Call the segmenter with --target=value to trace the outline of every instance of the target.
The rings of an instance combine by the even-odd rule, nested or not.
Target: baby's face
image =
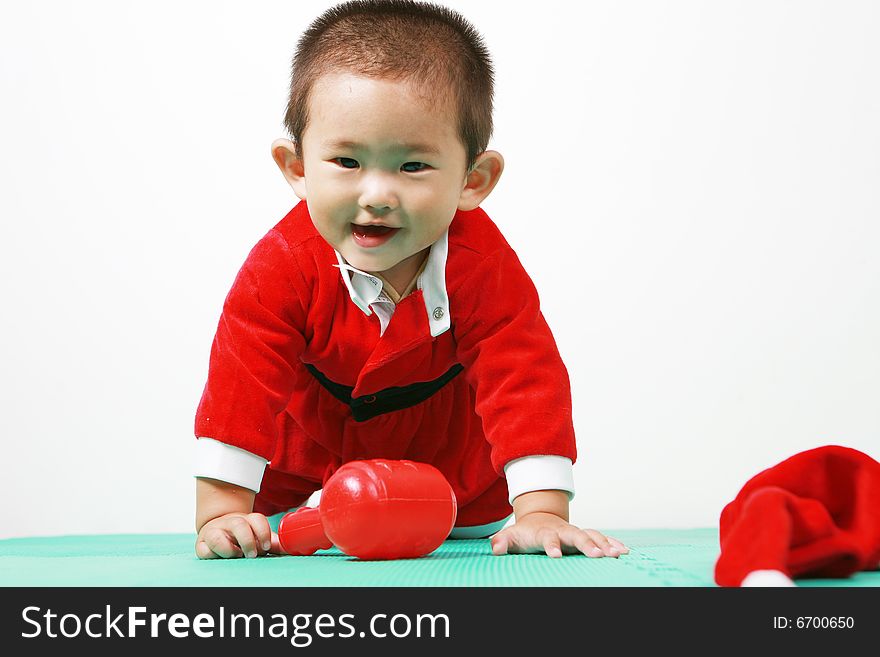
[[[319,78],[312,89],[308,124],[302,138],[304,197],[317,230],[352,266],[370,272],[385,272],[427,248],[442,235],[453,219],[466,181],[466,151],[458,136],[454,110],[443,103],[431,103],[420,96],[408,83],[364,77],[346,73],[332,73]]]

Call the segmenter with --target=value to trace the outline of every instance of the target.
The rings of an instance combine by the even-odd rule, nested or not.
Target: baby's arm
[[[272,229],[251,251],[227,296],[212,347],[208,378],[196,415],[195,431],[199,453],[208,456],[197,464],[196,554],[201,558],[256,556],[276,549],[278,539],[273,537],[266,517],[252,511],[265,466],[274,452],[277,437],[274,429],[277,417],[289,402],[296,379],[295,369],[305,345],[303,334],[307,305],[302,299],[306,286],[298,262],[280,230]],[[239,454],[232,461],[245,460],[243,480],[239,465],[235,467],[239,478],[226,478],[232,452]]]
[[[271,531],[267,518],[262,514],[252,512],[255,493],[243,487],[214,479],[198,477],[196,481],[196,529],[198,534],[195,547],[197,556],[202,559],[252,557],[269,553],[282,554],[277,535]]]
[[[628,548],[615,539],[605,536],[596,530],[584,529],[569,524],[569,497],[564,490],[540,490],[521,494],[514,499],[513,506],[516,520],[514,524],[498,532],[491,540],[493,554],[498,555],[509,553],[544,552],[551,557],[561,557],[563,553],[582,553],[590,557],[610,556],[615,557],[629,552]]]

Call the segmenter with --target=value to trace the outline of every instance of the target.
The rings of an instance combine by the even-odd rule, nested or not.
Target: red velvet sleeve
[[[483,423],[484,432],[492,448],[492,465],[500,475],[506,463],[520,457],[536,455],[559,455],[575,460],[576,453],[569,378],[552,334],[540,310],[537,290],[513,250],[506,246],[486,258],[462,284],[451,304],[458,355],[466,376],[476,395],[476,411]]]
[[[305,285],[297,263],[284,237],[273,229],[253,248],[239,272],[225,301],[211,351],[207,382],[196,413],[195,432],[198,437],[208,437],[246,450],[269,460],[273,456],[276,437],[276,417],[284,410],[292,393],[294,367],[305,346],[303,335],[306,311],[301,298]]]

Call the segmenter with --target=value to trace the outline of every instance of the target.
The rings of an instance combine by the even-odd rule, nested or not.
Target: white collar
[[[430,248],[426,264],[417,281],[417,288],[422,291],[431,334],[434,338],[450,328],[450,313],[445,274],[448,251],[448,229]],[[371,307],[375,304],[381,304],[393,312],[394,304],[382,291],[383,283],[378,277],[349,266],[338,251],[334,250],[339,264],[333,266],[338,267],[345,285],[353,302],[368,316],[372,314]]]

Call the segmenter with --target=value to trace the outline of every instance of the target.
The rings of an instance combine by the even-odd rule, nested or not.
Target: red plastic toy
[[[278,534],[281,546],[289,555],[307,555],[334,545],[345,554],[367,560],[414,558],[433,552],[445,539],[454,525],[457,509],[454,492],[444,476],[432,465],[404,460],[373,459],[349,462],[341,466],[325,483],[319,507],[299,509],[284,516],[279,526]]]

